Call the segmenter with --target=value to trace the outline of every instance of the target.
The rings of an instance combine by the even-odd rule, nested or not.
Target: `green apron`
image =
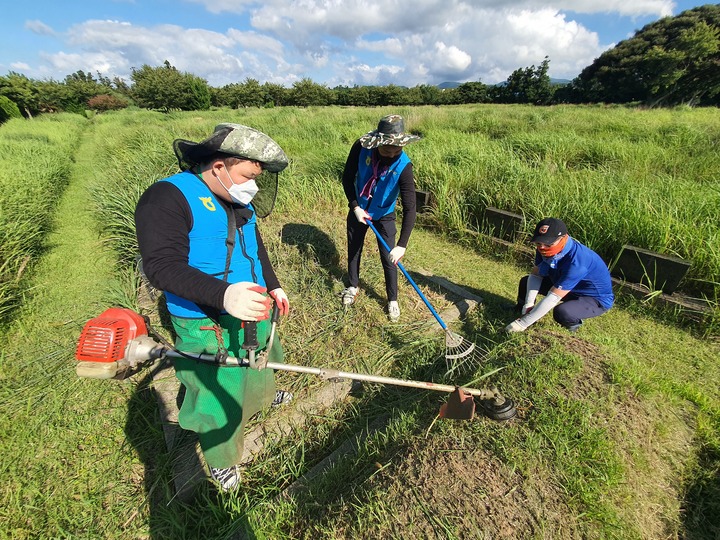
[[[183,358],[174,359],[176,376],[185,388],[185,395],[179,413],[179,424],[184,429],[196,432],[206,461],[210,467],[224,468],[239,464],[243,454],[243,438],[245,425],[250,418],[273,401],[275,394],[274,370],[269,369],[257,370],[246,367],[218,366]],[[176,348],[182,352],[215,354],[219,348],[211,319],[188,319],[170,316],[177,335]],[[229,315],[222,315],[219,321],[223,334],[224,344],[230,355],[239,358],[247,358],[247,352],[241,348],[244,333],[241,327],[241,321]],[[261,345],[256,354],[266,348],[271,326],[269,320],[257,322],[257,339]],[[284,354],[276,333],[268,360],[274,362],[283,362]]]

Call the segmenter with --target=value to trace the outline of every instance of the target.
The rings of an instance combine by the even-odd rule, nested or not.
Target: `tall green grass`
[[[428,137],[410,149],[422,185],[438,193],[440,218],[452,232],[474,227],[487,205],[525,215],[528,233],[540,218],[553,215],[567,222],[571,234],[600,253],[609,264],[625,243],[690,260],[692,264],[684,288],[688,292],[716,297],[719,286],[707,283],[720,273],[720,183],[716,174],[720,167],[720,115],[716,109],[655,111],[598,107],[557,107],[542,109],[518,106],[482,106],[466,109],[444,108],[416,123]]]
[[[23,292],[24,278],[42,252],[46,235],[53,223],[53,214],[56,204],[68,181],[68,176],[78,141],[87,121],[81,116],[69,114],[45,115],[31,121],[23,119],[13,119],[0,126],[0,325],[8,320],[9,314],[18,304]]]
[[[423,134],[423,140],[406,148],[415,166],[418,187],[434,192],[437,200],[436,219],[449,231],[460,238],[478,230],[485,207],[491,206],[525,215],[527,234],[538,220],[550,215],[564,219],[572,235],[600,253],[608,264],[616,258],[625,243],[690,260],[691,266],[682,289],[691,294],[720,298],[720,219],[720,151],[720,113],[714,109],[641,110],[609,107],[564,107],[496,106],[428,107],[389,109],[326,108],[220,111],[198,114],[119,113],[98,118],[107,165],[102,186],[102,207],[115,217],[108,226],[120,228],[111,232],[125,254],[133,251],[130,212],[144,186],[176,170],[169,144],[176,137],[198,140],[208,135],[216,123],[227,121],[249,124],[274,136],[288,154],[292,163],[281,176],[279,211],[301,207],[345,204],[340,178],[350,145],[357,137],[374,128],[380,116],[394,111],[404,115],[408,129]]]

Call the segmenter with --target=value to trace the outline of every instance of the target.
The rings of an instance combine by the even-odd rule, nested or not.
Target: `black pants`
[[[570,291],[563,299],[553,310],[553,317],[556,322],[564,327],[569,328],[581,324],[583,320],[601,315],[608,310],[599,301],[592,297],[576,295]],[[527,287],[528,276],[524,276],[520,281],[518,289],[517,305],[520,309],[525,302]],[[543,295],[547,295],[553,284],[549,277],[544,277],[540,287],[539,294]]]
[[[348,273],[349,286],[359,287],[359,273],[361,258],[365,237],[369,227],[359,222],[355,216],[354,212],[350,210],[347,217]],[[397,267],[390,260],[389,255],[378,239],[377,241],[382,263],[386,288],[387,301],[397,301]],[[395,245],[395,237],[397,230],[394,213],[372,223],[391,250]]]

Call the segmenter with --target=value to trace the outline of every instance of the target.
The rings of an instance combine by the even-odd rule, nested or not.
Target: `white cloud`
[[[232,28],[228,30],[228,37],[245,50],[252,50],[266,54],[278,60],[282,59],[284,55],[284,46],[282,42],[269,36],[253,31],[241,31]]]
[[[38,35],[50,36],[54,36],[56,33],[51,27],[44,23],[38,20],[29,20],[25,22],[24,27],[25,28]]]
[[[41,57],[45,59],[52,68],[53,72],[63,74],[63,77],[79,70],[94,73],[98,72],[102,74],[112,73],[119,66],[123,69],[129,71],[130,67],[125,59],[120,55],[106,52],[80,54],[59,52],[51,55],[41,54]]]
[[[646,15],[652,15],[660,17],[672,15],[675,4],[672,0],[604,0],[600,2],[596,0],[563,0],[554,2],[532,1],[527,3],[532,4],[535,9],[540,9],[549,6],[563,10],[572,11],[589,14],[602,13],[616,13],[625,16],[630,16],[634,17]]]
[[[203,5],[207,11],[215,14],[225,12],[229,13],[242,14],[247,10],[245,6],[252,6],[259,3],[257,0],[185,0],[189,2]]]
[[[161,25],[150,27],[137,26],[127,22],[91,20],[74,26],[67,33],[67,45],[82,52],[66,52],[44,53],[43,58],[48,65],[46,76],[56,76],[80,70],[98,71],[109,76],[118,76],[129,79],[131,68],[139,68],[144,64],[157,67],[167,60],[180,71],[187,71],[206,79],[211,85],[218,86],[250,78],[277,82],[279,73],[294,80],[284,53],[283,43],[269,36],[250,31],[241,31],[231,28],[224,33],[201,29],[186,29],[173,25]],[[300,65],[294,65],[294,69],[301,69]]]
[[[461,72],[467,68],[470,64],[472,59],[470,55],[453,45],[449,46],[446,45],[442,42],[435,42],[435,58],[438,64],[439,64],[447,70]]]
[[[346,72],[357,85],[378,85],[397,84],[398,77],[403,73],[403,68],[399,66],[389,65],[384,65],[372,66],[365,64],[358,64],[346,67]]]
[[[355,47],[358,49],[373,52],[378,52],[398,57],[402,55],[403,48],[404,46],[402,41],[397,38],[385,38],[385,39],[370,41],[362,39],[358,39],[355,43]]]
[[[559,78],[572,78],[612,44],[601,43],[597,33],[573,20],[573,13],[610,13],[626,17],[657,17],[671,14],[675,6],[670,0],[456,0],[228,0],[184,0],[200,5],[213,14],[222,13],[225,25],[210,29],[163,24],[142,26],[120,21],[87,20],[60,34],[40,20],[27,21],[24,26],[33,33],[66,39],[61,50],[43,53],[42,66],[34,69],[33,75],[61,77],[80,69],[128,78],[132,67],[160,65],[166,60],[179,69],[202,77],[215,87],[249,78],[289,85],[305,77],[330,86],[341,84],[435,84],[446,80],[500,82],[517,68],[540,64],[547,55],[550,59],[550,75]],[[244,26],[249,19],[251,28]]]

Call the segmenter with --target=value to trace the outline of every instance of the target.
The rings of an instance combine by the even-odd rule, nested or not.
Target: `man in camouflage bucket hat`
[[[279,145],[267,135],[247,126],[226,123],[218,125],[211,136],[199,143],[178,139],[172,144],[182,172],[152,184],[140,198],[135,211],[136,232],[144,270],[151,284],[164,292],[168,310],[177,336],[175,345],[182,352],[216,354],[225,350],[232,356],[243,359],[248,353],[240,347],[245,337],[241,321],[257,321],[258,352],[269,349],[269,361],[283,361],[283,352],[277,336],[270,345],[269,311],[273,300],[280,308],[281,314],[288,315],[289,302],[271,265],[259,231],[254,203],[258,190],[256,179],[262,174],[277,174],[288,165],[287,157]],[[238,464],[243,455],[243,434],[246,421],[265,406],[285,402],[292,397],[288,392],[276,391],[273,371],[200,363],[190,359],[174,359],[176,375],[186,389],[178,420],[181,427],[196,432],[212,477],[224,491],[237,487],[239,480]]]
[[[275,141],[265,134],[253,128],[239,124],[223,123],[216,126],[213,134],[205,140],[199,143],[178,139],[173,144],[176,155],[181,163],[181,169],[183,160],[191,167],[217,152],[257,161],[263,164],[263,170],[276,173],[285,169],[288,164],[288,159],[282,149]]]
[[[419,140],[419,136],[406,133],[401,115],[387,115],[379,121],[377,129],[360,137],[352,146],[343,172],[343,186],[350,210],[347,217],[348,265],[348,287],[341,292],[343,306],[353,305],[359,290],[359,268],[365,236],[368,229],[367,220],[371,220],[380,235],[391,249],[389,254],[378,240],[386,287],[388,318],[394,322],[400,318],[400,310],[397,300],[397,264],[404,255],[416,218],[416,195],[412,163],[402,147]],[[395,246],[396,225],[395,206],[399,194],[403,209],[402,225],[398,241]]]

